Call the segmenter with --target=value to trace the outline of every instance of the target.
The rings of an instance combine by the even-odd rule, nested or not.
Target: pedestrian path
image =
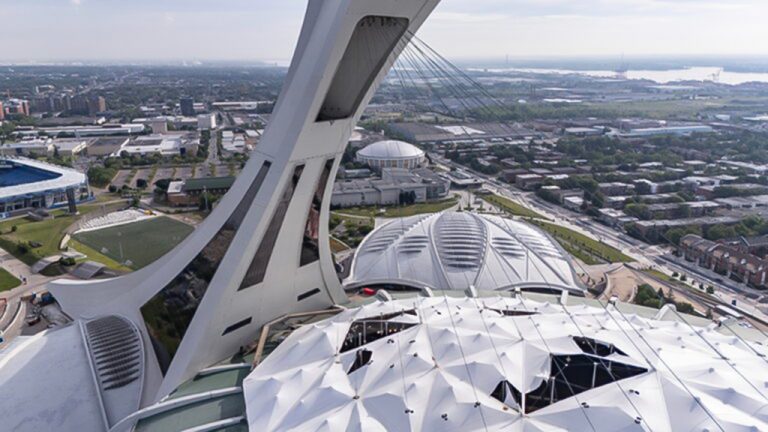
[[[0,248],[0,266],[22,281],[22,285],[9,291],[0,292],[0,298],[7,298],[5,299],[17,298],[39,289],[53,279],[39,274],[34,274],[29,266],[14,257],[4,249]]]

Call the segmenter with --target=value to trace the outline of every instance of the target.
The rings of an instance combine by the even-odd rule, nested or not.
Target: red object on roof
[[[376,290],[375,290],[371,288],[363,288],[361,292],[362,292],[363,295],[368,296],[372,296],[376,294]]]

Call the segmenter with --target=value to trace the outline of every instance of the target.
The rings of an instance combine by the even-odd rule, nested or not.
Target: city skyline
[[[768,12],[768,5],[756,0],[738,0],[734,2],[674,0],[634,0],[577,2],[569,0],[534,1],[530,0],[492,1],[446,0],[419,35],[442,53],[456,60],[553,57],[688,56],[763,56],[768,54],[756,41],[768,38],[768,30],[760,21]],[[306,1],[234,0],[222,3],[170,0],[162,2],[137,1],[130,4],[108,0],[40,0],[32,4],[14,4],[0,0],[0,17],[6,23],[0,30],[0,36],[15,43],[5,48],[0,56],[0,62],[13,63],[63,61],[207,61],[242,60],[286,64],[293,51]]]

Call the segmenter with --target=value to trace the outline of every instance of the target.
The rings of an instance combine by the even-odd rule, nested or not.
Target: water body
[[[686,68],[663,70],[629,70],[626,75],[628,80],[649,80],[661,84],[666,84],[687,81],[715,81],[722,84],[737,85],[753,82],[768,83],[768,73],[729,72],[720,67],[692,67]],[[616,79],[617,72],[606,70],[579,70],[535,68],[506,68],[484,69],[473,68],[472,71],[485,71],[497,73],[520,73],[550,75],[583,75],[597,78]]]

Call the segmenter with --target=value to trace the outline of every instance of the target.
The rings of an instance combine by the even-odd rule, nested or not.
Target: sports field
[[[183,223],[167,217],[160,217],[144,221],[88,232],[76,234],[74,239],[90,248],[103,254],[119,263],[123,263],[134,270],[144,267],[153,262],[168,252],[193,231],[192,227]]]

